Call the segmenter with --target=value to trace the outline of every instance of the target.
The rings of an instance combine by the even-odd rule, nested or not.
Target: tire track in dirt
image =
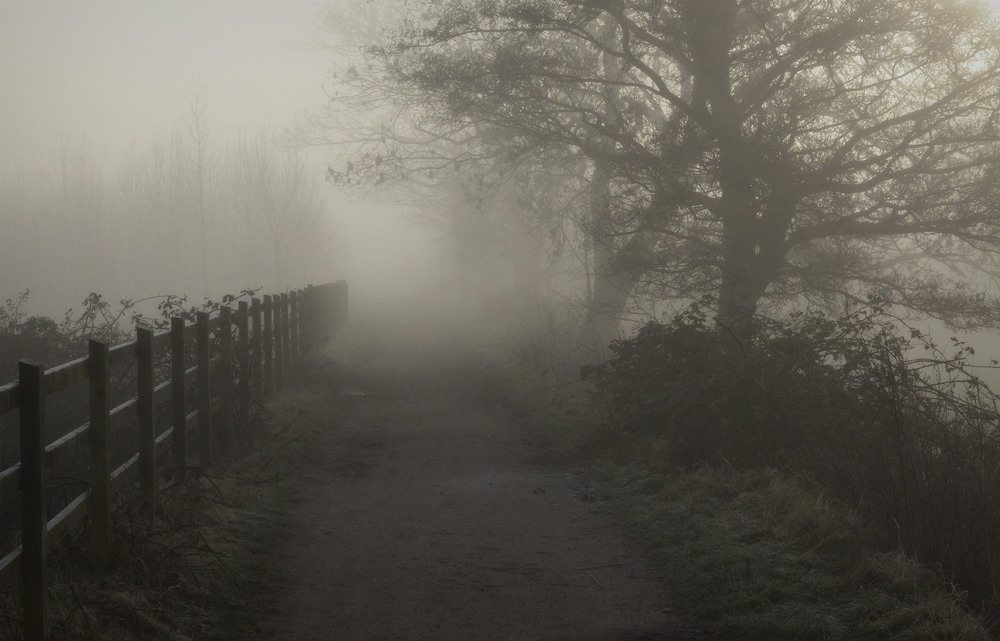
[[[310,385],[329,402],[343,405],[302,461],[307,474],[295,504],[290,506],[287,536],[270,555],[260,584],[269,586],[268,606],[252,616],[263,639],[550,639],[609,640],[672,639],[675,624],[666,590],[627,533],[602,504],[582,501],[577,479],[564,469],[535,463],[537,450],[512,415],[494,401],[484,371],[440,331],[394,339],[368,325],[370,352],[336,376],[316,376]]]

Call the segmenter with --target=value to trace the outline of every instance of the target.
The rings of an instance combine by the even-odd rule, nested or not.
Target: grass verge
[[[939,574],[896,553],[881,553],[865,546],[865,528],[849,509],[828,500],[816,486],[773,469],[750,471],[704,468],[691,472],[664,471],[637,462],[613,466],[606,463],[595,468],[601,486],[645,543],[676,599],[678,609],[696,638],[738,640],[969,640],[987,640],[991,638],[981,619],[966,611],[962,597]]]
[[[544,368],[524,367],[524,363],[494,351],[485,353],[496,387],[526,422],[537,443],[560,456],[548,459],[576,464],[592,486],[588,491],[607,498],[611,507],[643,543],[675,600],[675,608],[693,639],[859,641],[985,641],[993,638],[983,621],[966,607],[965,597],[936,570],[914,562],[900,552],[879,550],[873,542],[881,540],[853,509],[830,499],[819,485],[772,467],[740,471],[726,465],[684,471],[668,466],[657,442],[604,428],[590,401],[586,382],[562,383]]]
[[[319,362],[288,379],[286,391],[274,398],[262,412],[253,442],[244,455],[220,462],[195,478],[161,488],[161,507],[154,516],[143,513],[136,494],[128,490],[116,497],[112,531],[114,558],[110,572],[99,571],[87,554],[86,528],[82,527],[60,540],[50,542],[50,616],[53,638],[80,641],[176,641],[251,638],[256,632],[246,613],[263,606],[253,584],[262,579],[263,557],[274,547],[298,490],[297,471],[321,421],[329,422],[335,415],[335,408],[317,406],[315,394],[310,394],[305,383],[319,365],[332,367],[328,360]],[[0,592],[0,640],[21,638],[20,599],[16,587]]]

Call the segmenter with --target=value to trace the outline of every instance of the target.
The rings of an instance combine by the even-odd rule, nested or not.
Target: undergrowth
[[[594,370],[597,400],[611,418],[609,429],[631,439],[661,441],[668,462],[685,469],[702,463],[752,469],[767,465],[810,476],[835,498],[855,507],[868,524],[869,544],[898,551],[942,570],[942,575],[966,591],[973,606],[989,613],[998,597],[997,569],[1000,564],[1000,422],[996,396],[970,369],[971,348],[955,339],[948,355],[925,335],[907,327],[876,300],[869,305],[844,318],[830,319],[817,312],[793,315],[788,321],[760,320],[754,339],[743,344],[737,353],[724,350],[699,305],[666,324],[649,323],[632,338],[612,344],[613,356]]]
[[[897,550],[878,551],[863,544],[865,524],[858,513],[827,497],[815,483],[768,468],[742,471],[726,467],[702,467],[688,472],[660,471],[648,461],[603,469],[603,483],[626,518],[637,525],[655,563],[661,568],[676,601],[674,606],[697,639],[754,640],[878,641],[987,640],[991,638],[981,618],[966,610],[963,595],[934,572]]]
[[[295,488],[294,459],[302,444],[302,410],[295,404],[300,374],[290,373],[287,390],[258,410],[255,425],[242,434],[249,440],[233,440],[232,456],[218,458],[211,469],[198,471],[196,476],[161,488],[159,509],[151,515],[143,509],[137,492],[128,487],[115,496],[112,519],[113,559],[110,571],[101,571],[90,558],[85,524],[58,541],[50,541],[50,614],[53,638],[80,641],[142,640],[185,641],[189,639],[233,638],[229,633],[242,623],[233,623],[255,605],[247,602],[244,587],[258,579],[258,559],[273,547],[272,537],[285,518]],[[20,638],[20,600],[16,588],[0,593],[0,638]]]
[[[1000,554],[1000,451],[996,398],[968,366],[973,350],[954,338],[947,353],[874,300],[845,318],[830,318],[818,312],[798,313],[783,321],[758,318],[756,339],[738,346],[721,345],[705,306],[696,305],[667,323],[649,323],[631,338],[614,342],[610,360],[582,369],[585,381],[563,385],[551,372],[566,357],[539,358],[540,346],[516,349],[500,367],[510,398],[558,438],[578,439],[577,462],[591,470],[599,487],[646,542],[696,639],[880,639],[904,640],[987,639],[997,593],[993,562]],[[554,402],[545,409],[539,398]]]

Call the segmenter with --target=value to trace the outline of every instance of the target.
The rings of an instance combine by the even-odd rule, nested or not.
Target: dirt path
[[[535,462],[538,448],[491,393],[481,366],[457,350],[439,330],[395,340],[372,327],[369,351],[346,373],[314,380],[318,392],[343,408],[305,460],[308,473],[298,503],[291,508],[287,537],[269,557],[263,584],[273,586],[269,607],[254,615],[261,638],[308,640],[317,639],[551,639],[606,640],[675,639],[669,597],[633,542],[614,521],[607,507],[583,494],[577,479],[565,470]]]

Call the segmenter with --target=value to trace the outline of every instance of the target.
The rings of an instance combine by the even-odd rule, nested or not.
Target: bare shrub
[[[955,339],[950,356],[919,331],[908,327],[876,299],[844,318],[831,319],[818,312],[798,313],[783,321],[758,318],[755,339],[736,354],[724,354],[716,331],[708,326],[703,306],[697,305],[665,324],[648,323],[633,338],[614,342],[610,360],[587,371],[596,375],[596,396],[613,424],[631,436],[665,441],[668,459],[675,466],[728,463],[742,468],[772,465],[809,473],[838,498],[858,508],[863,517],[871,521],[880,546],[895,548],[927,564],[939,567],[980,605],[991,605],[998,597],[1000,558],[1000,421],[996,395],[970,369],[971,348]]]

